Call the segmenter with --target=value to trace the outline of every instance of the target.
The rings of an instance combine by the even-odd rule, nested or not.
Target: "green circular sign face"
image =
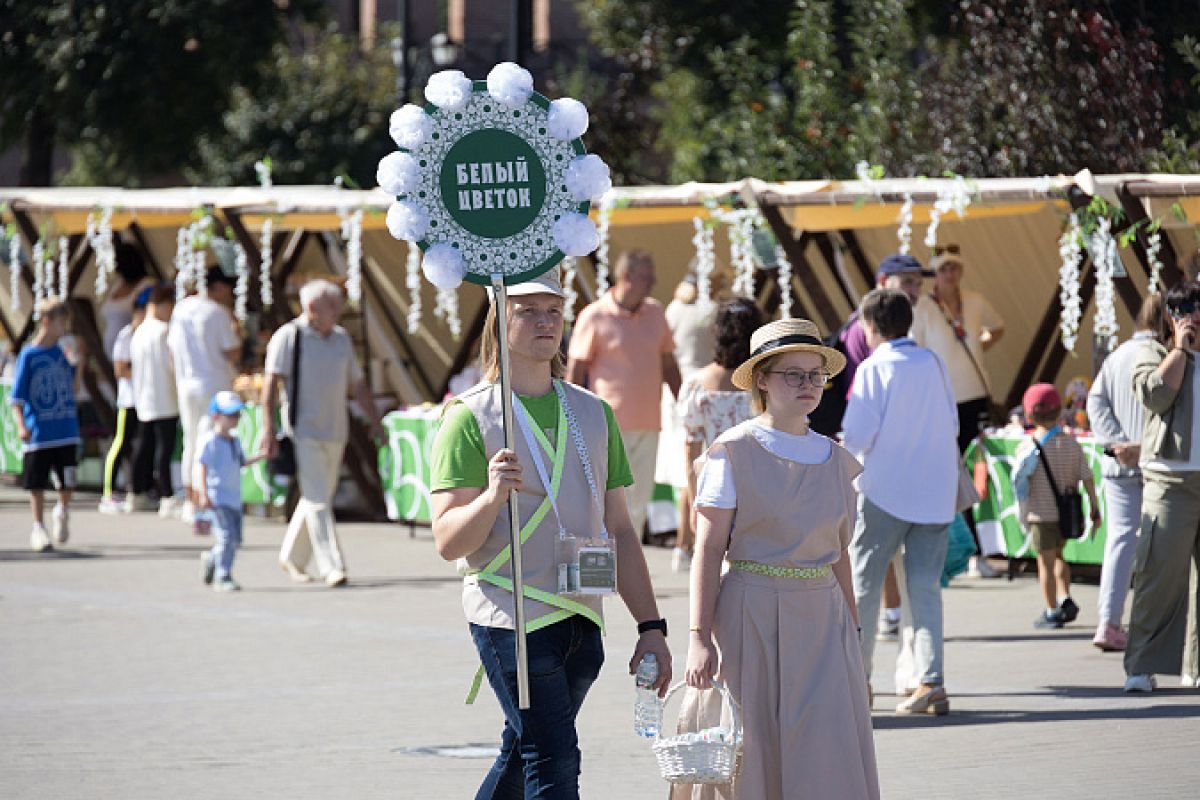
[[[546,173],[538,154],[521,137],[504,130],[489,128],[469,133],[457,141],[445,155],[439,177],[439,188],[444,206],[451,217],[469,233],[492,239],[502,239],[515,236],[525,231],[541,212],[546,196]]]

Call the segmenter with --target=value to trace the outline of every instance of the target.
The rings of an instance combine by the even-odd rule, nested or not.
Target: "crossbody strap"
[[[1058,489],[1057,484],[1051,471],[1042,444],[1038,442],[1037,438],[1033,436],[1032,440],[1034,445],[1038,452],[1040,462],[1046,474],[1053,492],[1056,497],[1061,495]],[[1058,431],[1057,427],[1048,432],[1045,441],[1049,441]]]
[[[981,367],[967,343],[964,329],[964,334],[960,336],[958,330],[947,310],[935,293],[928,295],[938,307],[944,320],[966,353],[982,384],[988,397],[990,398],[990,384]],[[965,298],[964,300],[964,312],[965,310]]]
[[[296,436],[296,425],[300,382],[300,359],[302,332],[299,323],[291,323],[293,330],[292,386],[292,390],[289,394],[288,400],[289,412],[289,420],[292,436]]]

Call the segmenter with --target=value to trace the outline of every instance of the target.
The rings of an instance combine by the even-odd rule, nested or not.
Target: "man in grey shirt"
[[[1102,471],[1104,481],[1106,538],[1098,603],[1099,623],[1092,644],[1104,651],[1124,651],[1128,638],[1121,627],[1126,597],[1129,588],[1141,518],[1143,483],[1139,464],[1145,408],[1134,394],[1131,381],[1133,362],[1144,341],[1155,338],[1154,331],[1163,325],[1160,299],[1152,295],[1145,300],[1137,321],[1138,331],[1107,357],[1089,392],[1087,409],[1092,431],[1105,448]]]
[[[287,396],[280,415],[294,443],[300,500],[290,521],[280,554],[280,566],[299,582],[311,580],[305,567],[314,555],[320,576],[331,587],[346,583],[345,565],[333,521],[332,504],[348,433],[346,398],[352,391],[362,411],[372,423],[372,433],[382,433],[378,414],[347,332],[338,325],[343,309],[342,290],[330,281],[314,280],[300,288],[302,315],[276,331],[268,344],[262,393],[263,423],[260,447],[273,457],[277,448],[274,412],[282,383]],[[293,379],[293,358],[297,337],[300,345],[299,383]],[[289,405],[297,407],[295,426],[291,425]],[[305,527],[309,536],[299,536]]]

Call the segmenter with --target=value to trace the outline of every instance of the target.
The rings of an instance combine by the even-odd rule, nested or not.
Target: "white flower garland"
[[[342,213],[341,218],[341,235],[346,244],[347,273],[346,288],[347,297],[353,306],[359,306],[361,299],[362,267],[362,243],[361,245],[363,213],[361,208],[351,213]]]
[[[899,213],[897,235],[899,242],[898,250],[902,254],[908,254],[911,249],[913,212],[913,200],[911,194],[906,192],[904,196],[904,202]]]
[[[786,255],[785,251],[781,244],[776,246],[777,280],[780,292],[780,317],[786,319],[791,317],[792,293],[792,266]]]
[[[59,275],[58,279],[59,297],[65,301],[69,299],[70,290],[69,281],[69,241],[66,236],[61,236],[58,241],[59,253]]]
[[[574,307],[578,299],[578,294],[574,287],[577,275],[577,262],[574,256],[565,256],[562,262],[562,286],[564,294],[564,318],[568,321],[575,319]]]
[[[191,229],[189,225],[178,228],[177,235],[177,246],[173,262],[176,272],[175,280],[176,288],[176,298],[177,302],[183,299],[186,295],[186,283],[190,279],[191,261],[189,254],[191,245],[190,246]]]
[[[692,241],[696,249],[696,258],[697,302],[702,308],[711,304],[711,276],[715,266],[714,231],[698,216],[693,218],[694,233]]]
[[[107,293],[108,280],[115,269],[115,254],[114,239],[111,223],[113,210],[111,206],[107,206],[102,209],[98,223],[93,214],[89,214],[87,221],[87,231],[85,235],[95,255],[96,270],[95,293],[97,297],[102,297]]]
[[[192,247],[190,254],[192,261],[191,269],[197,293],[202,297],[207,297],[207,281],[205,251],[202,246],[198,246],[198,238],[201,243],[205,241],[200,235],[207,237],[207,242],[211,243],[212,237],[213,218],[206,213],[202,218],[193,224]]]
[[[234,310],[236,319],[240,322],[246,322],[248,315],[248,298],[250,275],[247,252],[241,244],[237,243],[235,247],[235,260],[236,284],[234,289],[235,299],[235,306]]]
[[[271,270],[273,259],[272,247],[273,225],[273,218],[267,217],[263,222],[260,234],[260,295],[261,303],[264,309],[269,308],[273,305],[273,292]]]
[[[734,278],[731,288],[731,293],[753,298],[755,262],[753,246],[754,228],[762,224],[762,218],[757,209],[737,209],[735,210],[715,210],[714,217],[728,226],[731,264],[734,270]]]
[[[1113,280],[1118,261],[1117,243],[1111,232],[1111,221],[1106,217],[1101,217],[1089,243],[1092,259],[1096,269],[1096,309],[1094,321],[1094,332],[1096,336],[1106,340],[1109,350],[1115,348],[1119,329],[1115,309],[1115,296]]]
[[[1073,213],[1070,217],[1068,226],[1058,241],[1061,260],[1059,275],[1061,313],[1060,320],[1061,339],[1064,349],[1072,352],[1075,347],[1082,315],[1080,267],[1082,260],[1083,235],[1077,215]]]
[[[420,328],[422,312],[421,283],[421,252],[418,246],[412,242],[407,242],[406,272],[406,287],[409,292],[409,305],[407,317],[407,330],[409,334],[416,334]]]
[[[434,313],[435,317],[444,320],[449,328],[452,338],[457,341],[461,338],[461,322],[459,317],[457,289],[450,288],[448,289],[439,289],[437,293]]]
[[[609,289],[609,233],[612,209],[615,205],[615,195],[611,192],[607,192],[601,199],[598,213],[597,230],[599,237],[599,245],[596,251],[596,270],[597,296],[601,295]]]
[[[10,288],[11,308],[14,312],[20,310],[20,281],[21,269],[20,265],[21,245],[21,238],[20,233],[14,230],[9,241],[9,256]]]
[[[1161,281],[1161,272],[1164,266],[1158,256],[1162,243],[1161,230],[1156,230],[1148,236],[1146,248],[1146,257],[1150,267],[1150,273],[1148,285],[1148,293],[1158,294]]]
[[[37,307],[45,296],[45,249],[43,240],[39,239],[34,245],[32,251],[32,257],[34,273],[33,300],[34,304],[33,317],[35,321],[41,317]]]
[[[950,187],[939,191],[937,198],[930,212],[930,221],[924,243],[931,250],[937,245],[937,233],[941,217],[953,210],[960,219],[964,217],[971,202],[970,188],[963,177],[955,176],[954,181]]]

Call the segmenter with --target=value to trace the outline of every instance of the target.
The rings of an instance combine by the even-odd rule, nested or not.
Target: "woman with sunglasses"
[[[855,521],[856,493],[851,482],[863,469],[843,447],[808,429],[808,415],[817,407],[826,381],[845,367],[845,355],[822,344],[817,326],[807,320],[787,319],[766,324],[752,335],[750,357],[735,370],[731,383],[750,392],[755,417],[722,434],[705,455],[697,489],[698,539],[691,580],[690,635],[687,683],[705,690],[718,673],[741,708],[744,730],[742,764],[731,795],[746,800],[779,800],[785,796],[855,800],[880,796],[848,547]],[[691,713],[701,716],[705,702],[692,699]],[[694,797],[712,796],[712,789],[695,788]],[[722,561],[728,561],[729,571],[722,577]],[[682,787],[674,795],[689,796]]]
[[[1184,686],[1200,685],[1196,618],[1200,603],[1195,582],[1189,585],[1191,572],[1200,565],[1200,442],[1195,441],[1195,421],[1200,419],[1200,393],[1196,387],[1196,354],[1200,324],[1200,283],[1188,282],[1173,287],[1165,296],[1172,323],[1172,338],[1166,345],[1150,340],[1143,342],[1131,368],[1133,391],[1146,410],[1139,458],[1144,481],[1140,532],[1136,545],[1132,608],[1124,662],[1126,675],[1125,692],[1152,692],[1156,687],[1155,674],[1182,675]]]

